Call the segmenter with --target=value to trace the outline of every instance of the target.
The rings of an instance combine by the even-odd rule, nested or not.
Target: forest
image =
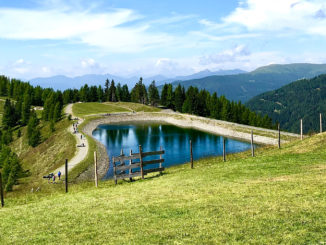
[[[326,113],[326,75],[320,75],[311,79],[302,79],[287,85],[279,89],[269,92],[267,92],[253,98],[246,104],[249,108],[257,113],[265,114],[272,118],[274,122],[279,122],[282,129],[296,133],[300,133],[300,119],[303,119],[303,128],[304,134],[316,132],[320,131],[319,124],[320,126],[319,117],[320,113],[322,113],[324,118],[323,123],[324,129],[326,124],[325,111]]]

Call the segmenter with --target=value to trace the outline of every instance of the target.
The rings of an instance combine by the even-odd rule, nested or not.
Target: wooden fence
[[[112,161],[113,165],[114,179],[116,185],[118,179],[125,179],[129,178],[131,181],[133,177],[137,177],[141,176],[143,180],[145,175],[154,172],[160,172],[164,171],[164,167],[161,166],[164,161],[162,155],[166,152],[162,148],[158,151],[146,152],[142,152],[142,148],[143,147],[139,146],[139,153],[134,153],[133,154],[131,150],[129,156],[124,155],[123,151],[121,149],[121,153],[119,156],[113,157]],[[148,160],[143,159],[149,156],[154,156],[156,155],[160,155],[160,159]],[[154,164],[159,164],[159,167],[153,168],[148,168],[144,169],[145,166],[149,166]]]

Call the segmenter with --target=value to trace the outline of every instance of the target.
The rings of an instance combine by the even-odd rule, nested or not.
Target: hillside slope
[[[326,113],[326,75],[321,75],[309,80],[305,79],[294,82],[274,91],[267,92],[257,96],[250,100],[246,104],[250,109],[260,113],[265,114],[272,118],[274,122],[279,121],[283,130],[284,129],[296,133],[300,133],[300,119],[303,119],[304,134],[312,131],[319,132],[319,113],[323,113],[325,117]],[[323,126],[325,130],[326,122],[326,118],[323,119]]]
[[[286,65],[271,65],[259,68],[252,72],[234,75],[218,76],[211,76],[199,79],[183,81],[176,81],[172,83],[176,87],[179,83],[186,88],[190,86],[194,86],[199,88],[208,90],[210,92],[217,92],[218,95],[224,95],[231,100],[246,102],[253,97],[267,91],[273,90],[281,87],[293,81],[304,78],[311,78],[321,74],[326,73],[326,64],[290,64]]]
[[[195,169],[190,169],[188,164],[166,170],[163,175],[133,182],[120,181],[116,187],[111,181],[101,182],[99,188],[95,188],[93,183],[71,186],[69,194],[64,194],[64,184],[50,185],[57,189],[50,195],[39,193],[30,193],[18,198],[6,198],[6,208],[0,210],[0,244],[15,243],[47,243],[52,240],[67,244],[77,243],[146,244],[172,244],[176,243],[209,244],[220,244],[224,243],[241,244],[317,244],[325,242],[326,198],[326,133],[291,143],[278,150],[273,147],[257,149],[257,154],[255,158],[250,157],[250,152],[227,156],[228,162],[223,163],[221,158],[210,158],[195,162]]]

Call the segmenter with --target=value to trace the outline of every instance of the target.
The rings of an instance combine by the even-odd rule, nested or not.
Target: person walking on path
[[[55,184],[55,175],[53,175],[52,178],[52,183]]]
[[[61,175],[61,171],[59,169],[58,173],[58,177],[60,181]]]

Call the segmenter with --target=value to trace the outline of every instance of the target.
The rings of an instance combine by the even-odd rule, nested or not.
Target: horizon
[[[285,0],[273,1],[269,0],[219,1],[207,0],[202,2],[182,1],[174,2],[170,0],[159,3],[143,0],[135,2],[129,0],[121,1],[115,0],[107,1],[97,0],[90,3],[82,0],[75,1],[51,0],[44,1],[30,0],[22,2],[15,0],[10,2],[0,1],[0,48],[2,55],[0,59],[0,73],[10,77],[25,79],[43,78],[61,75],[72,78],[92,74],[102,75],[107,74],[122,77],[149,77],[161,75],[170,78],[190,75],[206,70],[213,71],[238,69],[249,72],[259,67],[274,64],[309,63],[321,64],[326,63],[326,48],[324,44],[326,33],[326,6],[321,0]]]

